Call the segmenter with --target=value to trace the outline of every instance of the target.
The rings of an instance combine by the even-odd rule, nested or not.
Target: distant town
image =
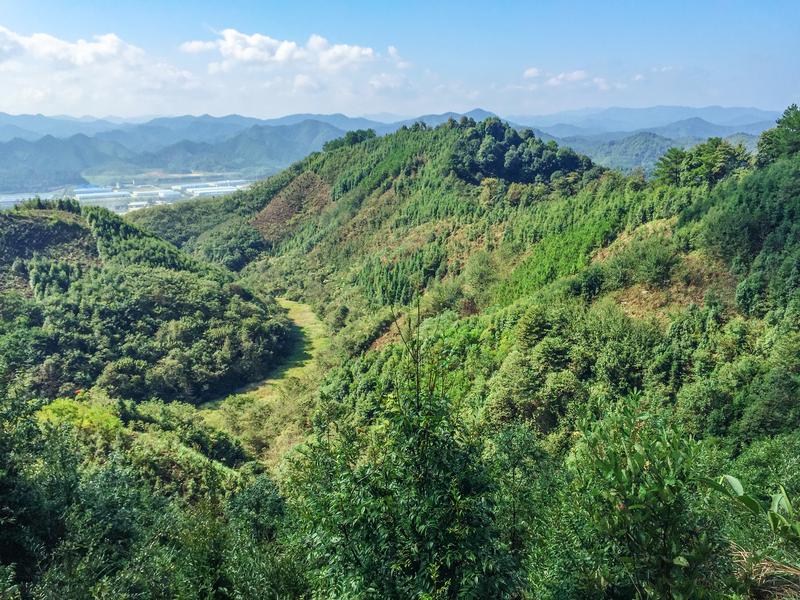
[[[168,183],[157,185],[148,184],[136,185],[135,180],[125,184],[121,182],[113,186],[104,186],[88,185],[69,187],[43,193],[27,192],[4,195],[0,195],[0,210],[9,209],[25,200],[37,197],[44,199],[68,197],[77,199],[81,204],[105,207],[114,212],[122,214],[148,207],[175,203],[187,199],[218,196],[249,188],[253,181],[242,179],[221,179],[215,180]]]

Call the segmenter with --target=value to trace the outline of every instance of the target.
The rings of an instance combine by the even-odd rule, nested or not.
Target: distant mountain
[[[595,128],[578,127],[580,126],[564,123],[558,123],[558,124],[547,126],[542,126],[540,130],[552,136],[560,138],[564,138],[576,136],[599,135],[605,133],[603,130]]]
[[[150,170],[161,170],[172,172],[206,171],[211,172],[234,171],[254,177],[267,175],[283,168],[314,151],[320,150],[325,142],[342,136],[345,132],[323,122],[307,120],[293,125],[275,126],[255,125],[215,142],[198,142],[184,139],[153,151],[135,151],[113,139],[99,136],[91,137],[81,134],[64,139],[48,136],[32,141],[17,139],[0,144],[0,192],[41,191],[65,185],[85,183],[85,176],[106,175],[131,175]],[[168,132],[170,127],[162,122],[161,127],[151,126],[146,131]]]
[[[677,121],[698,118],[715,124],[733,126],[766,121],[773,122],[780,116],[779,112],[747,107],[726,107],[716,106],[700,107],[668,106],[656,106],[640,108],[627,108],[615,107],[603,109],[587,109],[561,112],[545,115],[508,115],[509,120],[525,125],[537,126],[544,129],[560,125],[570,125],[582,128],[585,134],[616,131],[633,131],[661,127]]]
[[[194,116],[188,115],[176,117],[164,117],[153,119],[143,124],[129,125],[109,131],[99,133],[96,137],[117,142],[137,152],[156,151],[170,145],[183,141],[210,143],[220,141],[237,134],[250,127],[263,124],[262,120],[236,115],[221,117],[215,117],[208,115]]]
[[[562,123],[542,127],[541,131],[552,136],[558,143],[572,148],[587,155],[600,164],[625,171],[640,167],[649,173],[653,169],[659,157],[669,148],[674,146],[687,148],[702,142],[711,137],[722,137],[736,144],[741,143],[750,151],[755,150],[760,133],[774,126],[774,120],[765,120],[735,124],[724,124],[714,123],[696,116],[658,126],[631,131],[622,130],[604,131],[599,126],[581,126]],[[685,111],[680,107],[655,107],[651,109],[609,109],[603,113],[613,118],[618,117],[628,110],[634,110],[636,118],[662,118],[668,115],[681,114]],[[768,112],[755,109],[722,109],[718,106],[705,109],[691,109],[734,122],[740,119],[751,118]],[[583,124],[587,124],[586,115],[580,114]],[[611,121],[603,121],[606,125]]]
[[[725,138],[726,140],[735,145],[740,144],[744,146],[749,151],[754,153],[757,149],[757,145],[759,136],[745,133],[736,133]]]
[[[628,171],[641,166],[646,172],[652,170],[659,158],[671,147],[676,145],[675,141],[650,132],[639,132],[621,139],[607,140],[583,137],[573,137],[561,139],[561,143],[589,156],[596,162],[607,167]]]
[[[0,113],[0,125],[10,125],[41,136],[50,135],[56,137],[67,137],[78,134],[82,134],[90,136],[100,132],[109,130],[119,127],[118,124],[98,119],[90,120],[61,117],[50,117],[39,114],[33,115],[12,115],[5,113]]]
[[[558,144],[570,147],[577,151],[585,154],[600,165],[625,171],[641,168],[647,173],[651,173],[659,158],[671,147],[689,148],[703,142],[710,137],[722,137],[733,144],[742,144],[750,153],[756,150],[758,136],[746,133],[737,133],[726,136],[721,135],[717,129],[714,133],[690,136],[684,135],[677,138],[669,138],[650,131],[642,131],[631,134],[617,133],[592,136],[575,136],[558,139]]]
[[[44,191],[50,188],[68,184],[85,183],[82,173],[87,169],[100,164],[116,168],[124,167],[136,158],[136,154],[118,144],[79,134],[66,139],[57,138],[49,135],[34,141],[18,139],[0,144],[0,190],[13,192],[18,191]]]
[[[264,125],[290,125],[309,120],[325,123],[344,131],[363,129],[374,129],[379,132],[387,128],[387,123],[360,117],[350,117],[340,113],[330,114],[320,114],[300,113],[272,119],[267,119],[260,122]]]
[[[478,108],[465,113],[447,112],[439,114],[434,114],[422,115],[414,118],[408,119],[391,124],[393,131],[402,126],[410,126],[417,122],[423,122],[427,125],[433,127],[446,122],[450,119],[458,120],[464,117],[472,118],[476,121],[481,121],[491,117],[498,117],[494,113]]]
[[[142,123],[130,120],[34,115],[0,115],[0,191],[40,191],[82,181],[85,176],[105,175],[126,176],[154,170],[183,173],[192,171],[237,172],[250,178],[269,174],[322,147],[324,143],[354,129],[373,129],[381,136],[421,121],[433,127],[452,119],[471,118],[479,122],[496,114],[479,108],[465,113],[447,112],[388,122],[340,114],[295,114],[273,119],[261,119],[236,115],[185,115],[154,118]],[[539,117],[513,116],[506,121],[515,128],[528,127],[544,141],[553,140],[588,155],[602,165],[627,170],[638,167],[651,170],[659,156],[670,146],[688,147],[713,136],[729,138],[754,150],[759,133],[772,126],[777,113],[750,108],[662,106],[636,109],[614,108],[563,112]]]
[[[38,133],[23,129],[22,128],[12,124],[0,124],[0,142],[5,142],[17,138],[30,141],[38,139],[42,136]]]
[[[342,136],[345,132],[321,121],[307,120],[295,124],[274,126],[256,125],[218,143],[200,143],[184,141],[166,147],[156,152],[141,156],[138,160],[139,164],[175,172],[198,171],[236,171],[255,176],[270,174],[315,151],[320,150],[325,142]]]
[[[407,115],[401,115],[393,113],[385,112],[381,112],[379,113],[374,113],[362,115],[362,117],[369,120],[387,124],[403,121],[410,119],[411,117]]]
[[[762,121],[739,125],[721,125],[710,122],[698,117],[694,117],[675,122],[659,127],[650,128],[645,131],[674,139],[689,138],[723,137],[737,133],[744,133],[757,135],[775,125],[773,121]]]

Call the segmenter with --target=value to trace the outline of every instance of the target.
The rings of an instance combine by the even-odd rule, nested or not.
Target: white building
[[[223,195],[237,191],[239,188],[232,186],[223,187],[222,185],[218,187],[213,187],[195,188],[188,191],[193,197],[205,197]]]
[[[156,198],[161,197],[161,194],[166,193],[170,193],[172,190],[168,190],[155,188],[154,189],[136,190],[132,192],[132,196],[136,198]]]
[[[76,195],[82,194],[97,193],[112,192],[111,188],[96,186],[89,185],[85,186],[80,186],[73,188],[73,193]]]
[[[126,198],[130,198],[130,194],[127,192],[118,191],[116,192],[108,190],[110,191],[94,192],[76,193],[75,198],[80,202],[88,202],[109,200]]]

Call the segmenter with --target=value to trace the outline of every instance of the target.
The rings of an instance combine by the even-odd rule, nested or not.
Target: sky
[[[264,118],[299,112],[363,114],[389,113],[405,116],[483,108],[505,116],[543,114],[587,107],[673,105],[753,106],[777,111],[800,99],[800,0],[617,1],[543,0],[495,2],[417,0],[389,1],[174,1],[0,0],[0,112],[132,117],[183,114],[244,114]]]

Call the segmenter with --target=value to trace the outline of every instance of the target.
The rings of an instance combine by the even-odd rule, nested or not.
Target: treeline
[[[373,138],[378,137],[374,129],[366,129],[364,130],[355,130],[346,132],[345,135],[339,138],[326,142],[323,146],[323,151],[332,151],[337,149],[351,146]]]
[[[498,177],[510,182],[531,183],[547,182],[572,174],[580,175],[593,168],[598,174],[602,169],[594,166],[588,157],[579,155],[569,148],[559,146],[552,141],[546,143],[539,139],[528,128],[518,131],[496,118],[490,118],[477,123],[468,119],[457,125],[464,130],[453,150],[451,161],[453,170],[460,176],[469,181],[479,181],[486,177]]]

